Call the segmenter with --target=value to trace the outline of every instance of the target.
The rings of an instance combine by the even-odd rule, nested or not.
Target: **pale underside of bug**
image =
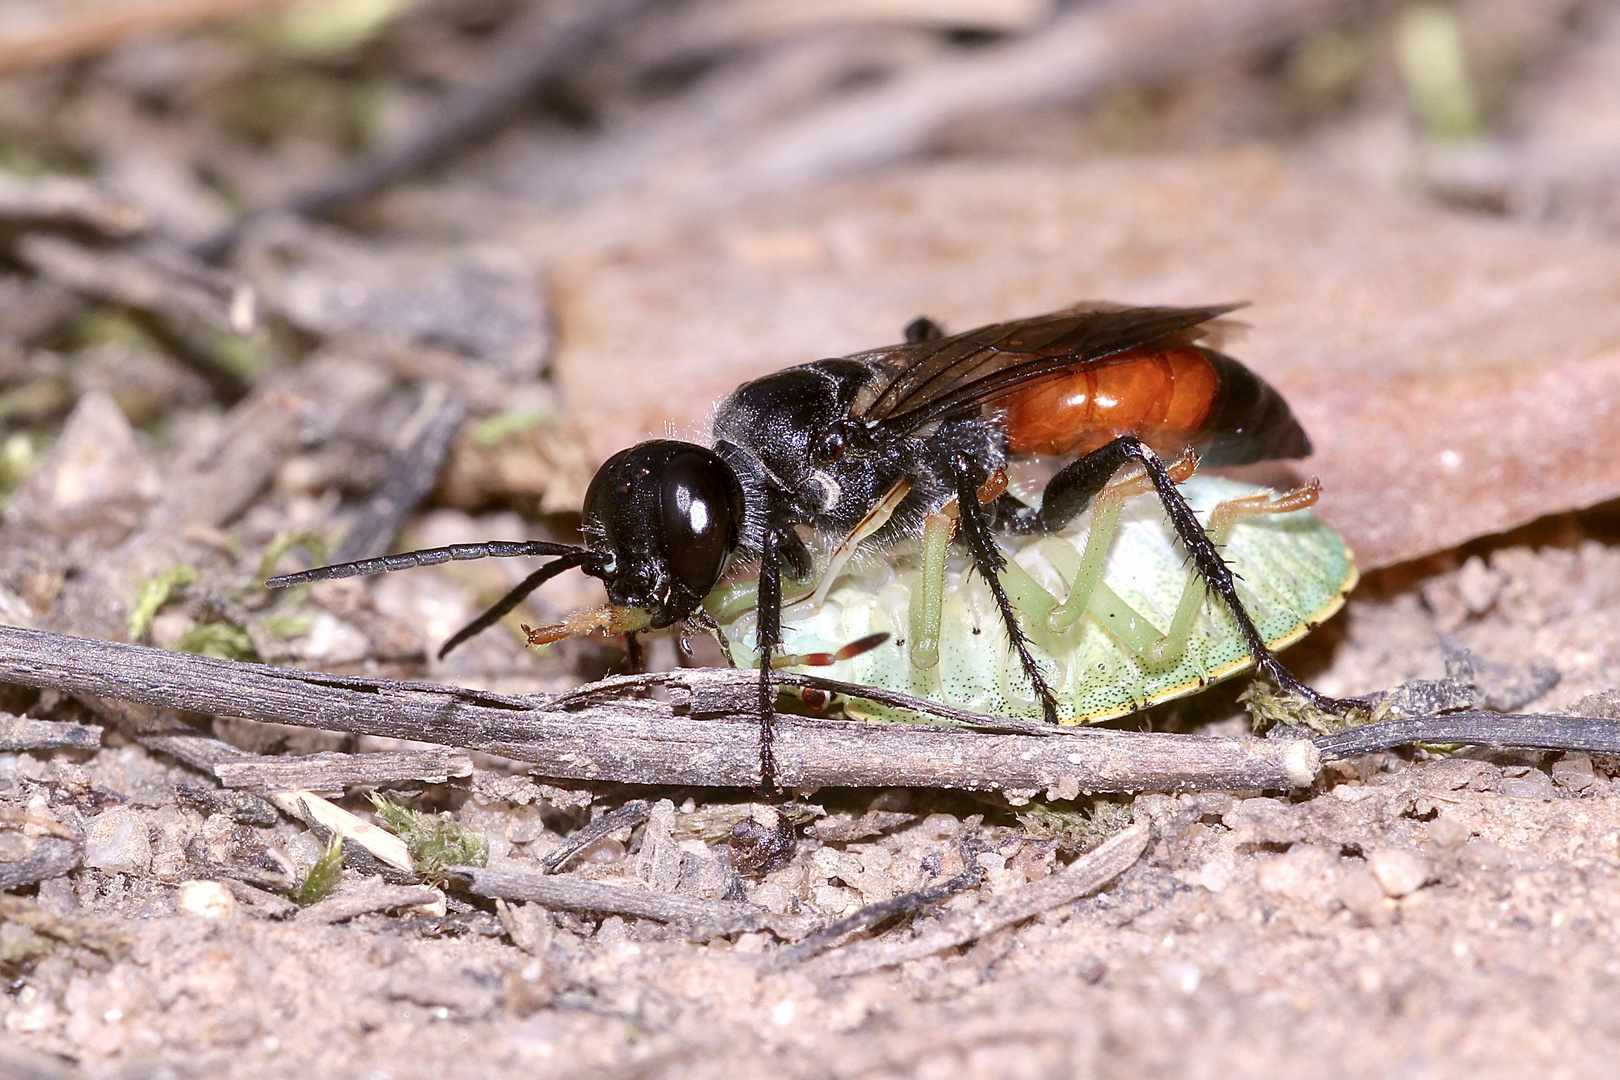
[[[1010,559],[1001,581],[1014,600],[1038,663],[1048,674],[1064,724],[1098,722],[1196,691],[1253,667],[1251,655],[1225,607],[1208,595],[1170,529],[1156,499],[1119,480],[1085,513],[1057,534],[997,537]],[[984,715],[1039,719],[1043,712],[1002,628],[990,589],[964,558],[925,538],[915,549],[863,554],[843,569],[820,604],[811,596],[783,609],[783,650],[789,658],[829,652],[878,632],[890,635],[882,644],[835,664],[809,667],[778,661],[777,666],[920,697]],[[1181,486],[1234,571],[1240,598],[1269,646],[1278,649],[1298,640],[1337,610],[1358,578],[1351,555],[1338,534],[1303,507],[1314,501],[1314,488],[1279,497],[1245,483],[1196,475]],[[709,603],[736,664],[754,667],[754,614],[743,586],[728,596],[720,589]],[[844,705],[848,714],[869,719],[915,719],[914,715],[853,698]],[[924,573],[932,553],[934,573]]]

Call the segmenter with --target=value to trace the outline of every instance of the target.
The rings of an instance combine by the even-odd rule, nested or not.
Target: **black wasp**
[[[1121,467],[1134,462],[1144,469],[1199,574],[1230,611],[1260,671],[1284,689],[1332,705],[1289,674],[1266,645],[1237,596],[1230,572],[1160,459],[1193,451],[1209,466],[1308,456],[1311,443],[1278,391],[1234,359],[1197,343],[1209,323],[1237,305],[1184,308],[1085,306],[946,336],[930,319],[915,320],[902,344],[786,369],[742,385],[717,407],[710,446],[664,439],[642,442],[609,458],[590,484],[583,508],[584,547],[536,541],[457,545],[335,565],[271,579],[272,587],[485,557],[556,556],[443,645],[440,656],[509,613],[546,580],[573,567],[604,581],[611,604],[601,611],[579,614],[536,643],[592,630],[629,634],[707,619],[700,606],[735,559],[758,561],[758,650],[770,657],[780,642],[782,576],[807,584],[816,568],[800,527],[837,542],[881,546],[916,534],[930,515],[954,514],[957,536],[995,596],[1010,640],[1050,722],[1056,719],[1055,701],[997,576],[1006,563],[994,534],[1059,529],[1079,514]],[[1004,490],[1008,459],[1033,454],[1079,455],[1046,484],[1039,506],[1024,505]],[[776,695],[769,663],[761,663],[759,682],[762,786],[778,786],[771,738]]]

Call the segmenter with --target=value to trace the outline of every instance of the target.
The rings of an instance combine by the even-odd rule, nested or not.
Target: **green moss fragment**
[[[1075,856],[1089,851],[1130,825],[1133,817],[1132,803],[1105,796],[1062,803],[1032,801],[1016,810],[1016,817],[1029,837],[1036,840],[1054,840],[1060,855]]]
[[[492,448],[514,435],[541,428],[554,422],[559,414],[553,410],[501,412],[477,422],[472,429],[472,438],[477,447]]]
[[[1280,692],[1262,680],[1255,680],[1237,698],[1249,711],[1254,732],[1262,734],[1278,724],[1298,728],[1302,727],[1320,734],[1331,734],[1384,719],[1389,710],[1388,702],[1381,702],[1371,710],[1354,708],[1341,715],[1327,712],[1316,707],[1304,698]]]
[[[341,837],[334,835],[321,857],[310,867],[303,880],[297,887],[285,895],[300,907],[307,907],[327,897],[335,888],[341,877],[343,861],[343,850]]]
[[[176,589],[183,585],[195,582],[200,579],[200,572],[195,566],[179,565],[159,573],[146,580],[139,589],[136,606],[129,623],[129,633],[131,640],[138,640],[145,634],[157,612],[168,602]]]
[[[205,623],[194,627],[183,635],[178,644],[179,651],[223,659],[238,660],[250,660],[258,657],[251,638],[245,629],[228,623]]]
[[[447,817],[404,808],[376,793],[371,793],[369,797],[382,824],[403,839],[418,873],[427,881],[441,884],[447,879],[446,870],[454,866],[484,866],[488,858],[488,843],[478,830]]]

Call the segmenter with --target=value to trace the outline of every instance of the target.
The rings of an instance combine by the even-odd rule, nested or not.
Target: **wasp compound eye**
[[[735,544],[742,508],[734,472],[720,459],[709,451],[694,446],[689,452],[673,455],[664,465],[661,480],[662,520],[671,567],[682,586],[699,597],[707,594],[719,580]]]

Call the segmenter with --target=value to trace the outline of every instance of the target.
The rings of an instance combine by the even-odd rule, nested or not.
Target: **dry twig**
[[[0,713],[0,751],[16,751],[44,749],[61,747],[83,749],[93,749],[100,746],[103,729],[99,726],[37,720]]]
[[[356,517],[333,557],[334,562],[354,561],[384,554],[406,519],[433,488],[467,411],[462,401],[440,382],[425,385],[417,412],[402,434],[397,454],[391,462],[386,476]]]
[[[562,843],[541,860],[542,869],[548,874],[557,874],[583,852],[599,841],[621,829],[633,828],[649,819],[652,806],[647,800],[636,799],[624,804],[576,830]]]
[[[532,763],[540,775],[651,784],[753,787],[758,781],[757,682],[749,671],[691,669],[659,677],[670,700],[566,701],[512,697],[431,684],[362,679],[247,664],[123,644],[0,626],[0,679],[170,708],[430,742],[489,752]],[[919,724],[879,724],[783,716],[777,738],[779,770],[786,786],[916,786],[1036,792],[1045,788],[1070,799],[1082,791],[1288,788],[1310,783],[1319,768],[1315,748],[1306,740],[1250,740],[1089,729],[1007,734]],[[939,708],[919,699],[912,706],[927,714]]]
[[[992,899],[967,911],[945,917],[937,926],[906,942],[860,942],[829,956],[812,966],[813,974],[824,977],[849,976],[903,963],[970,942],[1096,891],[1130,868],[1146,849],[1150,836],[1149,826],[1144,822],[1124,830],[1069,866],[1041,880]]]
[[[591,913],[619,914],[679,925],[694,939],[733,935],[767,927],[771,914],[750,905],[726,901],[710,900],[631,887],[617,886],[570,877],[507,869],[471,867],[455,867],[450,872],[466,880],[470,891],[485,897],[534,902],[551,909]]]
[[[0,26],[0,74],[53,64],[103,52],[136,38],[180,31],[250,13],[288,6],[296,0],[110,0],[78,11],[56,4],[57,15],[21,21],[14,15]]]
[[[441,784],[453,776],[469,776],[472,770],[471,760],[465,754],[442,749],[359,754],[323,753],[301,757],[270,757],[222,762],[214,766],[214,772],[224,786],[270,792],[300,789],[321,792],[344,791],[353,785],[373,785],[412,780]]]
[[[975,864],[946,880],[917,890],[864,906],[852,914],[817,931],[775,957],[775,966],[784,967],[804,962],[828,950],[854,934],[872,929],[889,920],[915,912],[976,886],[982,881],[982,871]]]

